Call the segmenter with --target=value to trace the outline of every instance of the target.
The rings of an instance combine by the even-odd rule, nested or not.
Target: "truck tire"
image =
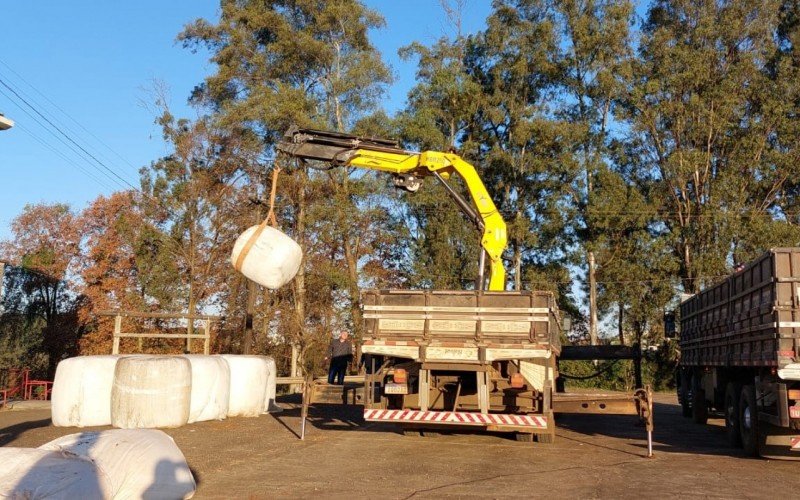
[[[678,390],[679,402],[681,406],[681,410],[682,416],[687,418],[692,416],[691,402],[690,377],[682,368],[679,373]]]
[[[534,441],[534,434],[530,433],[521,432],[517,432],[516,431],[515,436],[516,441],[521,442],[526,442],[530,443]]]
[[[747,456],[758,456],[758,419],[756,403],[755,390],[753,384],[748,384],[743,387],[741,391],[739,403],[739,413],[740,431],[742,446]]]
[[[691,404],[692,418],[695,423],[702,424],[706,424],[708,419],[708,407],[705,398],[705,392],[701,387],[701,383],[698,376],[694,375],[692,378],[691,386],[692,390],[691,395]]]
[[[726,386],[724,405],[726,436],[729,444],[733,447],[742,447],[740,423],[739,416],[739,403],[741,391],[741,386],[737,383],[733,382],[729,382]]]
[[[544,433],[542,434],[538,434],[536,435],[536,439],[538,443],[547,444],[553,444],[555,440],[555,433]]]

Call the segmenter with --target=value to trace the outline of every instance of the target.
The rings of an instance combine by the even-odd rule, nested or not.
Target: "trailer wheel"
[[[754,386],[749,384],[742,387],[739,404],[739,413],[740,431],[742,446],[745,452],[749,456],[758,456],[758,419]]]
[[[728,442],[732,447],[742,447],[741,432],[739,414],[739,403],[741,390],[741,386],[737,383],[733,382],[729,382],[726,386],[724,411],[725,415],[725,420],[726,434]]]
[[[696,378],[693,378],[692,385],[691,404],[691,412],[693,421],[698,424],[706,424],[708,419],[708,407],[705,398],[705,391],[699,387],[700,383]]]

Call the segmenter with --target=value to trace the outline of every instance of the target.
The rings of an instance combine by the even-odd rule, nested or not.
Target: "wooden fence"
[[[156,313],[129,311],[101,311],[96,315],[114,317],[114,326],[112,354],[119,354],[120,338],[139,338],[139,349],[142,349],[142,339],[148,338],[171,339],[186,339],[186,352],[191,352],[191,344],[193,339],[202,339],[204,343],[204,354],[210,354],[210,337],[211,323],[220,320],[220,316],[182,314],[176,313]],[[130,318],[174,320],[187,320],[187,333],[183,334],[171,333],[154,333],[122,332],[122,322],[125,317]],[[189,325],[194,325],[194,321],[202,321],[201,333],[189,333]]]

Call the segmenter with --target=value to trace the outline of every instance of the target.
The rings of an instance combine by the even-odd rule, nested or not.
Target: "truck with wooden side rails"
[[[732,446],[742,446],[747,454],[781,458],[800,458],[800,335],[800,248],[774,248],[733,274],[680,303],[680,332],[679,342],[681,354],[677,375],[678,394],[684,416],[691,417],[698,423],[706,423],[710,410],[724,414],[727,439]]]
[[[415,152],[404,149],[395,141],[292,127],[277,146],[279,152],[318,170],[340,167],[374,170],[392,175],[396,187],[415,193],[427,178],[440,182],[450,197],[479,231],[481,248],[474,290],[367,290],[362,293],[364,328],[361,350],[370,360],[363,386],[364,421],[398,424],[407,432],[424,432],[459,427],[516,433],[518,440],[548,442],[555,440],[555,413],[610,413],[636,415],[645,422],[651,451],[652,401],[650,390],[643,388],[632,394],[562,394],[555,391],[559,357],[572,349],[569,359],[592,359],[601,356],[596,345],[589,356],[560,343],[561,320],[554,296],[546,291],[507,291],[503,253],[506,249],[506,224],[475,168],[455,153],[434,151]],[[466,200],[448,179],[459,175],[470,198]],[[631,348],[606,353],[613,359],[629,355]]]

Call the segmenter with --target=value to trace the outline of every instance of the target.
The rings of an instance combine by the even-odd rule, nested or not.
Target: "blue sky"
[[[186,117],[195,115],[185,104],[191,88],[214,70],[204,53],[193,54],[173,42],[183,25],[199,17],[216,20],[219,2],[210,0],[141,0],[137,2],[69,1],[43,0],[35,2],[4,2],[0,26],[3,37],[0,52],[0,79],[80,145],[117,174],[113,175],[92,160],[78,159],[79,147],[60,134],[51,135],[41,124],[46,122],[4,86],[0,84],[0,111],[19,125],[0,134],[0,240],[10,237],[9,223],[27,203],[67,202],[78,211],[98,195],[124,188],[126,182],[138,186],[138,169],[168,152],[151,113],[143,104],[154,79],[169,85],[173,111]],[[383,104],[390,113],[402,107],[414,80],[415,63],[400,61],[397,49],[415,40],[428,44],[448,32],[444,14],[436,0],[369,0],[364,3],[385,15],[387,27],[372,33],[373,42],[394,70],[396,80]],[[490,0],[467,0],[462,29],[466,34],[482,29],[490,10]]]

